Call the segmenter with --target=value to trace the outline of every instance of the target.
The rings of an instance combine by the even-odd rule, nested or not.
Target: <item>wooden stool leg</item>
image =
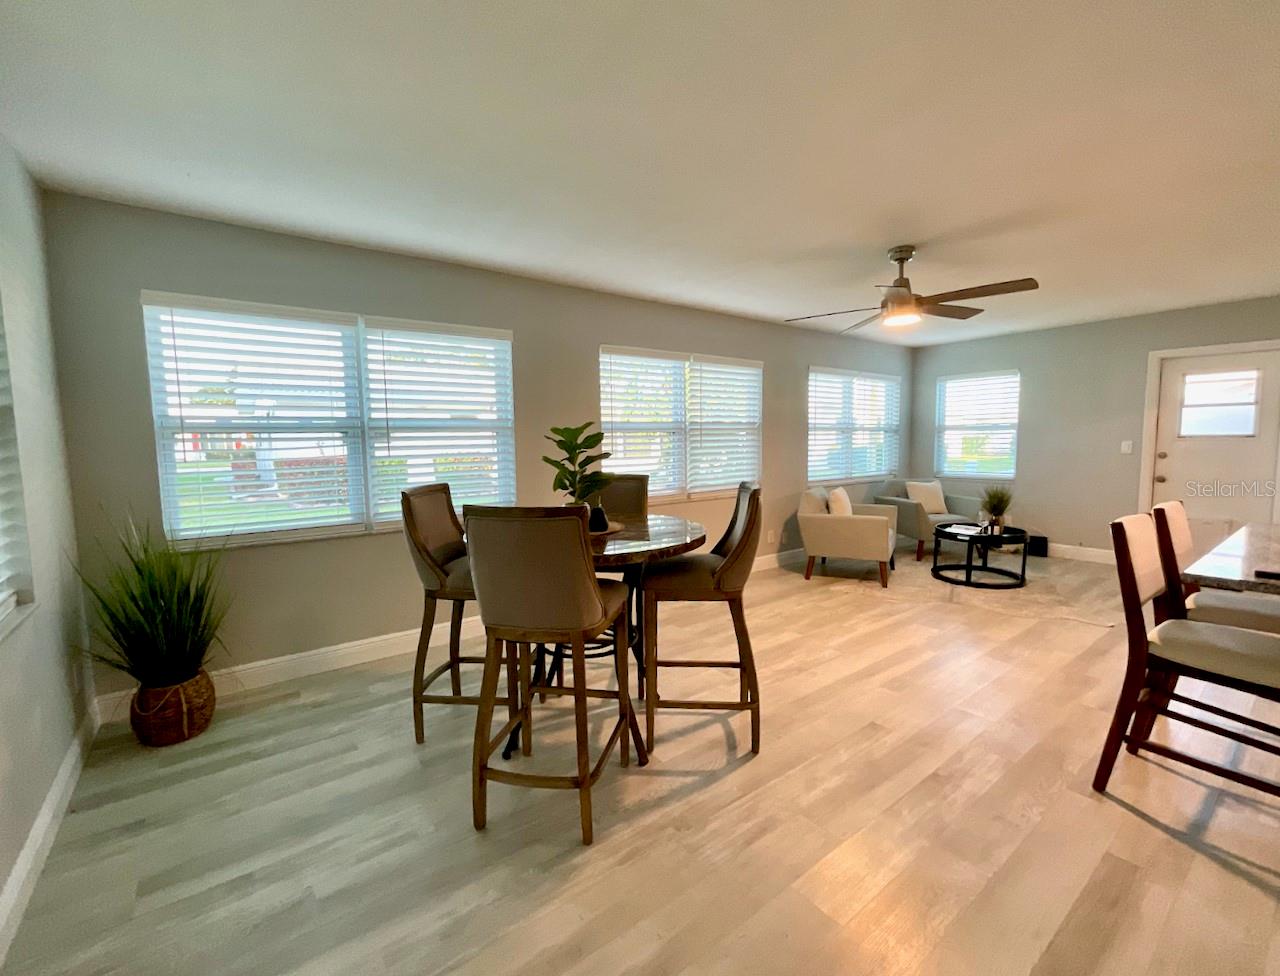
[[[486,651],[477,712],[473,750],[472,778],[473,806],[473,822],[476,830],[484,830],[486,823],[486,774],[488,767],[490,733],[501,661],[501,642],[494,638],[486,636]]]
[[[452,604],[449,651],[451,688],[452,694],[456,696],[461,695],[461,674],[460,655],[461,635],[465,602],[460,600],[454,600]]]
[[[422,696],[425,690],[424,684],[426,660],[431,634],[433,629],[437,600],[428,592],[424,592],[424,612],[414,669],[413,682],[413,717],[416,742],[421,745],[424,741],[424,721]]]
[[[1145,682],[1145,676],[1142,670],[1131,666],[1126,672],[1113,717],[1102,751],[1092,784],[1093,790],[1104,793],[1120,750],[1124,736],[1137,705],[1139,695]]]
[[[760,750],[760,699],[757,675],[744,613],[742,597],[731,598],[729,603],[739,650],[741,666],[746,678],[752,706],[750,710],[752,752],[758,754]]]
[[[509,641],[499,642],[504,645],[507,686],[508,719],[513,720],[518,717],[521,705],[519,698],[519,659],[517,643]]]
[[[520,686],[519,693],[522,717],[521,722],[521,750],[523,755],[532,756],[532,706],[530,689],[531,679],[531,645],[527,643],[520,643],[519,648]]]
[[[1155,712],[1168,706],[1170,694],[1174,691],[1178,678],[1176,674],[1149,672],[1144,693],[1140,693],[1130,737],[1133,741],[1127,744],[1127,750],[1130,754],[1137,755],[1139,751],[1138,742],[1148,739],[1153,731],[1157,716]]]
[[[589,740],[584,643],[582,637],[576,637],[572,643],[573,691],[576,732],[578,783],[580,802],[582,836],[584,845],[590,845],[593,840],[590,775],[591,769],[588,751]]]
[[[622,725],[620,747],[622,768],[630,765],[630,736],[629,713],[630,699],[629,676],[629,651],[626,638],[628,629],[629,606],[625,606],[615,623],[614,634],[615,665],[618,687],[619,720]]]
[[[654,748],[655,713],[658,697],[657,674],[657,610],[658,602],[655,595],[646,592],[644,615],[644,644],[646,664],[645,670],[646,748],[651,753]]]

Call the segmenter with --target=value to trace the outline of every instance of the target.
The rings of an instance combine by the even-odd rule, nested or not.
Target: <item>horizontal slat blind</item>
[[[901,381],[897,377],[849,372],[815,367],[809,373],[809,420],[808,479],[813,482],[859,477],[887,476],[897,472],[900,453]]]
[[[613,453],[606,463],[608,470],[619,473],[648,474],[650,495],[672,494],[686,490],[686,360],[652,355],[632,355],[602,349],[600,356],[601,424],[605,437],[603,449]]]
[[[939,378],[937,388],[937,424],[935,454],[935,473],[946,476],[1012,477],[1016,469],[1017,434],[1019,410],[1020,376],[1016,371],[984,375]]]
[[[33,598],[29,551],[12,390],[7,353],[7,341],[0,330],[0,617],[11,610],[19,600],[26,603]]]
[[[359,316],[251,306],[197,299],[160,303],[148,292],[144,312],[165,532],[174,540],[254,536],[265,533],[313,533],[322,527],[357,532],[399,517],[399,492],[406,486],[447,480],[456,502],[515,502],[515,479],[510,334],[461,329],[456,333],[366,325]]]
[[[408,486],[447,481],[455,504],[515,504],[515,453],[510,339],[370,328],[366,330],[368,409],[372,455],[371,480],[375,520],[400,518],[400,492]]]
[[[709,491],[733,488],[743,481],[753,481],[759,477],[761,445],[762,367],[699,358],[694,356],[688,366],[689,387],[688,488],[690,492]]]

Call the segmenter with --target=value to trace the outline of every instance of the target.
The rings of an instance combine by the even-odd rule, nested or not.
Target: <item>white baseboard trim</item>
[[[0,891],[0,968],[3,964],[64,816],[97,727],[96,717],[91,706],[67,750],[15,863]]]
[[[1110,549],[1049,543],[1049,557],[1063,558],[1089,562],[1113,565],[1115,561],[1114,552]]]

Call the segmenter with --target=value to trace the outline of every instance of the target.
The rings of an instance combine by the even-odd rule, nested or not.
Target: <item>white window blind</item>
[[[993,374],[939,378],[937,385],[937,410],[935,456],[935,473],[942,476],[1013,477],[1016,469],[1017,435],[1019,410],[1020,376],[1016,371]]]
[[[390,329],[382,319],[371,329],[357,316],[145,294],[144,309],[162,505],[166,534],[177,541],[268,533],[321,534],[371,531],[379,521],[399,519],[399,490],[414,484],[448,480],[456,502],[515,500],[509,339],[498,336],[436,334],[430,327]]]
[[[648,474],[651,495],[677,495],[722,490],[759,477],[763,367],[758,363],[684,354],[602,347],[600,355],[601,424],[606,436],[603,448],[613,453],[606,466],[613,472]]]
[[[808,480],[814,482],[861,477],[888,476],[897,472],[900,456],[901,382],[899,377],[812,367],[809,374]]]
[[[29,551],[12,390],[7,352],[7,341],[0,327],[0,619],[20,603],[30,602],[33,598]]]

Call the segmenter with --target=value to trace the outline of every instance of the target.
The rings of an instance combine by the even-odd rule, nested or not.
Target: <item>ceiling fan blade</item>
[[[875,306],[871,307],[859,308],[817,314],[784,320],[787,323],[797,322],[845,314],[875,310],[879,311],[880,306]]]
[[[923,303],[933,305],[949,301],[992,296],[1034,290],[1040,286],[1034,277],[994,283],[925,296],[919,300]]]
[[[956,319],[968,319],[981,313],[983,309],[965,306],[941,305],[921,304],[919,308],[920,312],[927,315]]]
[[[869,317],[845,329],[841,330],[840,334],[845,335],[869,325],[878,320],[881,316],[881,311],[877,310],[876,314]]]

